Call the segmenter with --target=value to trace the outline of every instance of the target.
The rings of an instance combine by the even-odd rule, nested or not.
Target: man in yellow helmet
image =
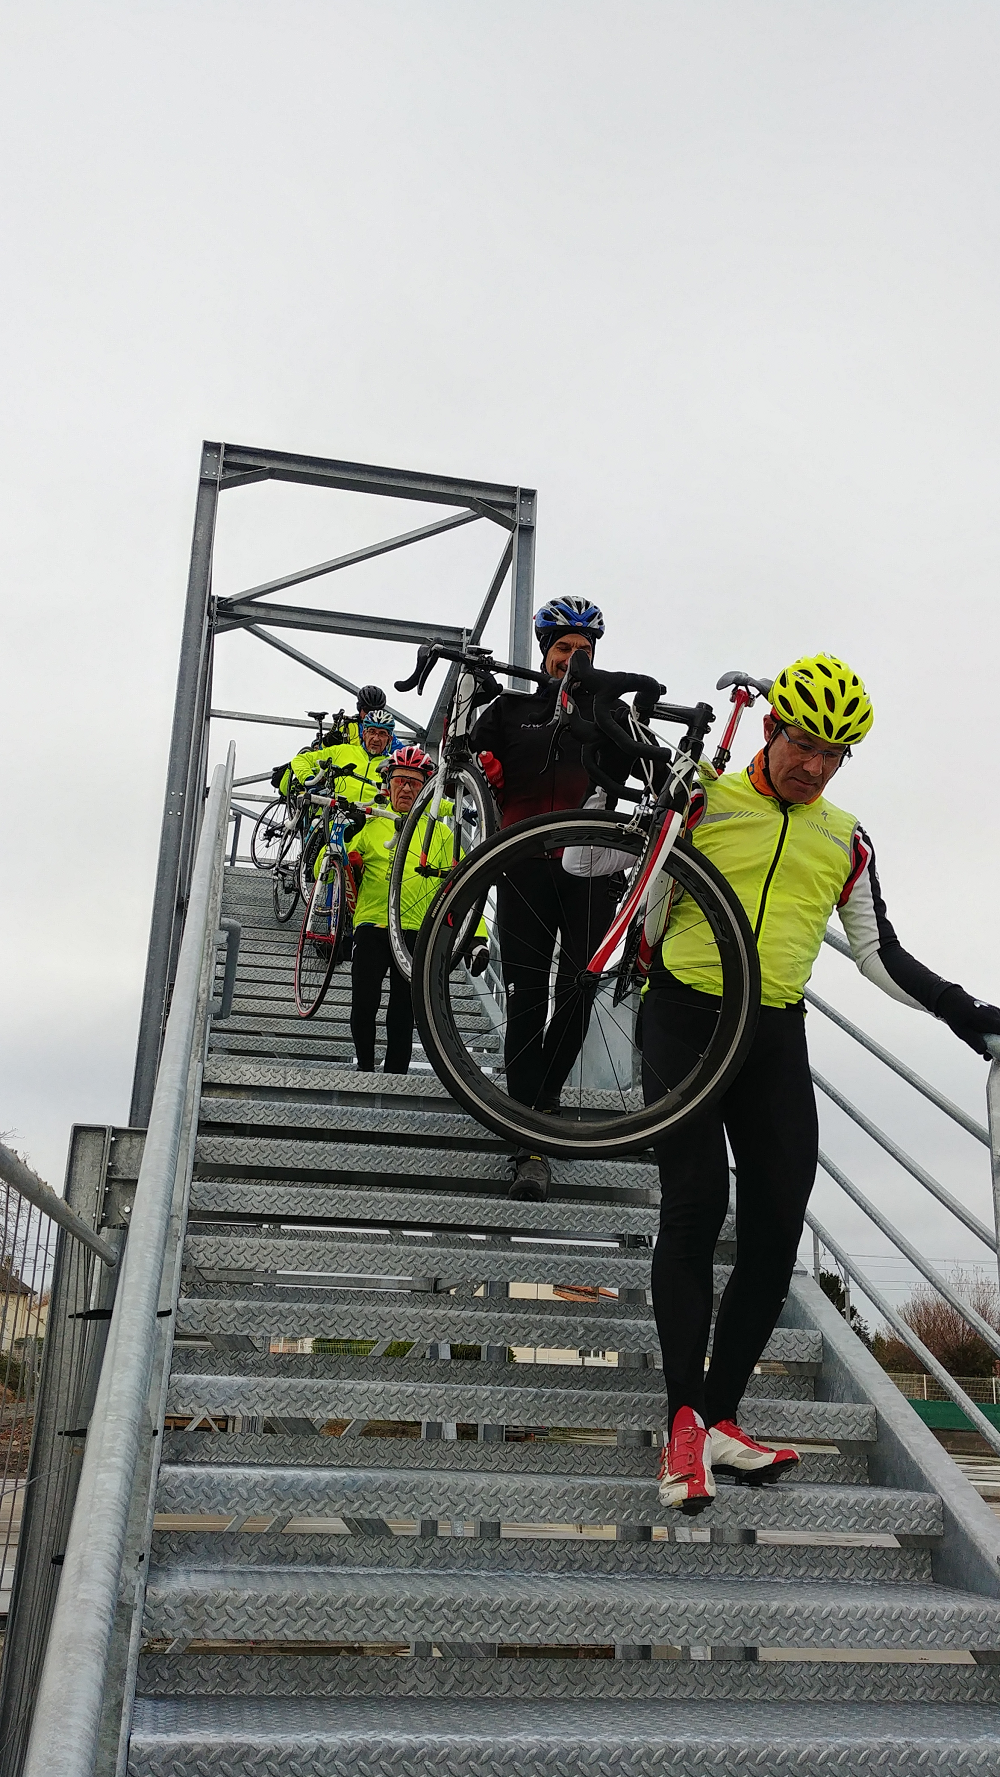
[[[775,1476],[797,1463],[796,1452],[759,1446],[738,1427],[736,1416],[747,1382],[777,1321],[792,1273],[817,1164],[818,1124],[806,1044],[803,994],[833,910],[837,909],[859,970],[891,996],[940,1018],[964,1041],[985,1056],[984,1035],[1000,1032],[1000,1011],[941,978],[903,949],[887,915],[870,840],[856,818],[826,799],[824,790],[874,722],[871,702],[857,673],[837,658],[823,654],[795,661],[773,681],[763,747],[744,772],[722,777],[705,768],[688,817],[692,842],[719,867],[739,896],[755,933],[761,965],[762,1005],[753,1045],[738,1075],[717,1103],[685,1124],[657,1148],[661,1182],[661,1224],[652,1266],[653,1303],[663,1355],[670,1419],[660,1472],[660,1502],[696,1513],[712,1502],[715,1470]],[[707,922],[684,896],[672,914],[643,1005],[643,1069],[648,1098],[685,1077],[714,1030],[722,988],[719,954]],[[719,1307],[710,1368],[704,1369],[712,1315],[714,1250],[729,1204],[728,1138],[736,1165],[737,1259]]]

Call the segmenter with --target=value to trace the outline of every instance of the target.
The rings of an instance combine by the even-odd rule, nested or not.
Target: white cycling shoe
[[[711,1466],[719,1472],[730,1472],[745,1479],[751,1484],[761,1484],[778,1478],[797,1466],[799,1459],[797,1452],[789,1448],[774,1449],[753,1440],[732,1420],[722,1420],[711,1427],[709,1434]]]
[[[712,1472],[711,1449],[711,1436],[699,1414],[686,1405],[676,1412],[669,1441],[662,1449],[658,1476],[660,1505],[678,1507],[687,1515],[696,1515],[710,1505],[716,1494],[716,1487]]]

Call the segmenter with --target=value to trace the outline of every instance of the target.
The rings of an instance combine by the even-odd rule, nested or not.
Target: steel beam
[[[237,594],[231,599],[221,599],[217,607],[222,613],[234,602],[247,602],[379,556],[392,552],[412,543],[477,521],[483,515],[478,512],[463,512],[430,525],[367,546],[317,565],[262,584]]]
[[[457,626],[425,621],[418,622],[375,615],[325,611],[321,609],[270,605],[263,609],[234,601],[217,624],[220,633],[265,621],[269,627],[292,628],[352,636],[417,646],[422,643],[438,641],[456,647],[466,632]]]
[[[520,666],[529,666],[532,658],[534,587],[534,554],[537,496],[533,489],[517,489],[516,524],[513,534],[513,578],[511,598],[509,644],[509,661]],[[516,689],[531,690],[530,682],[511,675],[511,683]]]
[[[182,856],[192,824],[187,811],[191,793],[192,755],[200,756],[202,736],[196,729],[200,701],[205,697],[211,567],[223,451],[219,444],[203,445],[177,683],[151,925],[130,1114],[130,1125],[142,1128],[148,1121],[164,1020],[172,952],[183,914]]]
[[[513,486],[483,482],[269,450],[230,444],[206,447],[224,453],[225,474],[241,477],[249,472],[262,471],[271,479],[444,505],[465,506],[503,523],[517,523],[518,489]]]

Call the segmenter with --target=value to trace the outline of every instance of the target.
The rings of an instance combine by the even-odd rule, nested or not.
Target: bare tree
[[[993,1351],[951,1304],[944,1300],[930,1284],[925,1282],[914,1287],[909,1300],[899,1308],[900,1316],[951,1375],[970,1377],[993,1375],[995,1360]],[[950,1281],[957,1294],[991,1326],[1000,1331],[1000,1296],[995,1282],[979,1273],[958,1269],[951,1274]],[[924,1366],[899,1337],[876,1335],[875,1353],[886,1369],[922,1373]]]

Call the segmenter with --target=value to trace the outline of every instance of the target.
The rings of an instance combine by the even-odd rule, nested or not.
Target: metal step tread
[[[653,1698],[712,1701],[861,1704],[951,1703],[997,1705],[1000,1701],[1000,1675],[996,1667],[947,1659],[900,1661],[825,1661],[664,1658],[528,1659],[450,1654],[444,1647],[437,1656],[295,1654],[213,1653],[145,1654],[140,1661],[139,1690],[142,1696],[221,1694],[234,1697],[504,1698]]]
[[[373,1174],[416,1175],[434,1180],[449,1177],[510,1183],[513,1173],[509,1155],[481,1150],[463,1151],[450,1148],[415,1147],[388,1142],[381,1144],[280,1137],[218,1135],[199,1132],[194,1163],[199,1173],[208,1167],[243,1168],[271,1172],[281,1179],[303,1173],[351,1173],[363,1180]],[[637,1161],[554,1160],[550,1163],[553,1182],[570,1187],[656,1189],[656,1170]]]
[[[375,1382],[297,1377],[174,1371],[169,1384],[167,1413],[179,1416],[230,1416],[259,1414],[269,1418],[302,1418],[320,1426],[334,1419],[388,1420],[534,1426],[567,1426],[661,1431],[667,1405],[662,1392],[506,1386],[459,1380],[436,1383]],[[740,1417],[750,1435],[770,1439],[842,1439],[868,1443],[875,1438],[876,1414],[872,1406],[843,1403],[747,1398]]]
[[[355,1302],[337,1297],[311,1300],[300,1291],[278,1297],[257,1291],[251,1296],[182,1295],[177,1307],[177,1331],[186,1334],[214,1334],[237,1337],[337,1338],[346,1340],[431,1339],[436,1343],[511,1345],[554,1350],[656,1352],[656,1332],[651,1309],[645,1312],[631,1304],[600,1303],[573,1309],[558,1301],[512,1300],[502,1306],[489,1297],[460,1300],[424,1293],[388,1304],[383,1290],[374,1301]],[[823,1356],[818,1335],[811,1331],[778,1327],[765,1348],[761,1361],[801,1364],[816,1368]]]
[[[928,1550],[865,1542],[838,1546],[823,1542],[778,1544],[771,1540],[703,1542],[597,1537],[536,1532],[486,1537],[443,1529],[440,1534],[394,1533],[376,1524],[296,1521],[273,1533],[253,1526],[231,1533],[214,1526],[177,1524],[172,1520],[157,1525],[149,1556],[154,1570],[230,1572],[239,1565],[249,1572],[291,1567],[308,1574],[321,1564],[326,1570],[476,1575],[487,1586],[496,1575],[528,1574],[538,1580],[575,1575],[612,1579],[683,1580],[690,1584],[733,1578],[744,1582],[899,1585],[930,1584],[932,1575]]]
[[[593,1199],[556,1198],[543,1204],[508,1200],[502,1179],[496,1193],[452,1191],[412,1188],[394,1189],[395,1176],[354,1188],[337,1182],[315,1185],[292,1185],[283,1180],[206,1179],[199,1176],[192,1181],[190,1215],[196,1221],[199,1213],[300,1217],[315,1214],[316,1219],[394,1223],[408,1226],[547,1234],[559,1232],[579,1238],[614,1238],[629,1234],[651,1235],[657,1230],[658,1210],[640,1203],[606,1202]],[[720,1238],[734,1238],[734,1224],[726,1224]]]
[[[627,1642],[634,1645],[898,1648],[996,1648],[1000,1643],[1000,1601],[935,1585],[644,1576],[462,1571],[396,1567],[338,1568],[323,1563],[314,1565],[149,1568],[146,1613],[147,1634],[223,1639],[395,1642],[439,1640],[549,1646]]]
[[[549,1523],[646,1525],[676,1523],[676,1515],[658,1504],[654,1452],[649,1452],[649,1478],[581,1476],[570,1469],[554,1475],[494,1475],[466,1470],[318,1467],[262,1467],[164,1463],[158,1477],[157,1512],[236,1515],[292,1512],[296,1516],[452,1519]],[[827,1486],[798,1482],[755,1487],[720,1484],[716,1501],[694,1528],[794,1529],[804,1531],[934,1536],[942,1535],[942,1504],[938,1495],[880,1488]]]
[[[586,1440],[557,1435],[506,1438],[495,1442],[422,1438],[417,1436],[290,1434],[248,1430],[240,1431],[164,1431],[162,1460],[188,1466],[220,1464],[292,1468],[331,1465],[349,1468],[381,1467],[404,1472],[431,1469],[472,1471],[497,1476],[531,1477],[565,1473],[569,1466],[576,1477],[638,1478],[648,1483],[657,1466],[658,1456],[648,1443],[620,1443],[609,1437]],[[834,1444],[796,1440],[802,1481],[867,1487],[867,1458],[856,1450],[839,1452]]]
[[[410,1108],[397,1101],[385,1106],[375,1101],[349,1105],[327,1094],[324,1102],[303,1102],[298,1098],[246,1098],[206,1096],[201,1099],[199,1125],[203,1134],[214,1134],[213,1125],[228,1125],[242,1134],[256,1134],[255,1126],[271,1131],[286,1130],[304,1135],[311,1129],[323,1130],[336,1139],[342,1139],[345,1133],[362,1132],[381,1139],[388,1130],[398,1141],[408,1136],[439,1142],[464,1141],[472,1147],[488,1143],[502,1152],[503,1142],[465,1114],[436,1107],[432,1110]]]
[[[389,1100],[423,1098],[439,1101],[443,1107],[457,1112],[458,1105],[430,1070],[419,1074],[395,1075],[382,1073],[360,1074],[356,1068],[320,1062],[254,1059],[232,1055],[219,1051],[209,1055],[204,1068],[204,1081],[209,1084],[269,1087],[290,1091],[345,1093],[354,1101],[380,1097]]]
[[[552,1361],[510,1364],[502,1354],[498,1359],[423,1358],[418,1345],[406,1356],[369,1356],[351,1353],[272,1353],[266,1349],[244,1347],[237,1350],[178,1344],[173,1356],[173,1375],[230,1374],[235,1367],[242,1377],[280,1378],[287,1376],[332,1382],[359,1382],[368,1387],[391,1386],[401,1382],[409,1386],[438,1386],[445,1378],[460,1387],[467,1382],[476,1388],[499,1387],[518,1395],[558,1389],[568,1411],[576,1396],[616,1397],[622,1393],[648,1397],[651,1403],[662,1404],[664,1385],[659,1369]],[[812,1378],[764,1373],[752,1376],[744,1398],[812,1402]]]
[[[568,1240],[530,1241],[515,1246],[471,1239],[465,1235],[424,1237],[363,1232],[290,1230],[263,1234],[234,1234],[229,1227],[208,1233],[204,1225],[186,1237],[184,1262],[203,1271],[293,1271],[309,1275],[444,1278],[450,1287],[486,1279],[527,1283],[550,1282],[567,1286],[648,1288],[650,1268],[650,1249],[573,1245]],[[716,1292],[723,1289],[732,1267],[714,1266]]]

